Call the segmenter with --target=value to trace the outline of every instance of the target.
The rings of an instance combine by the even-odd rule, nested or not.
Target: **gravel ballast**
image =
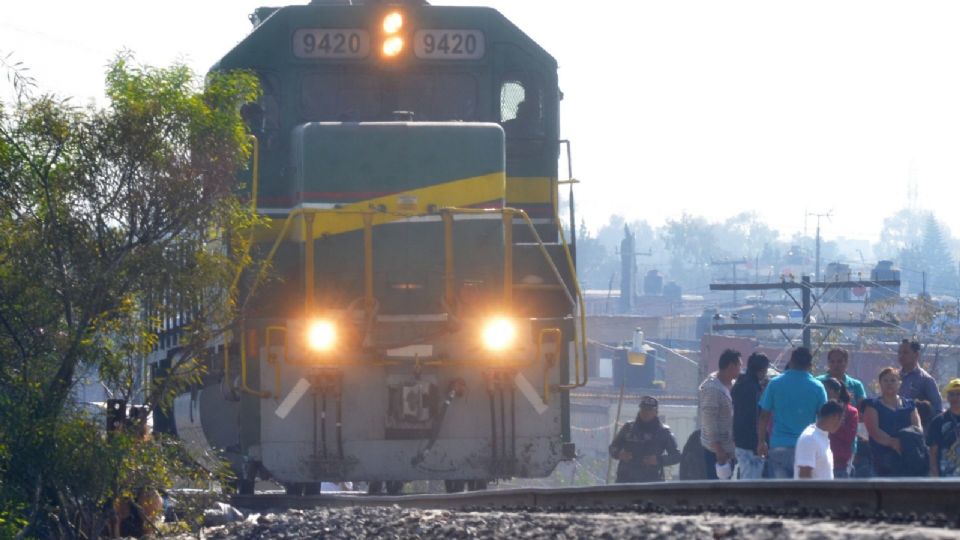
[[[405,509],[395,507],[361,507],[295,510],[279,513],[251,514],[245,521],[202,530],[201,537],[210,539],[313,538],[475,538],[561,539],[586,538],[712,539],[725,538],[776,539],[881,539],[885,540],[959,538],[960,531],[914,523],[897,524],[872,521],[832,521],[825,519],[791,519],[763,516],[725,516],[709,513],[694,516],[630,512],[588,512],[462,511]]]

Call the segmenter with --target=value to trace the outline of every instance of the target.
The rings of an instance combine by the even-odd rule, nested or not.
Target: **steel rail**
[[[370,506],[391,506],[427,509],[516,508],[535,508],[543,510],[606,510],[635,507],[664,512],[697,513],[708,511],[750,514],[805,512],[840,513],[867,518],[881,516],[939,515],[954,518],[960,505],[960,481],[939,479],[870,479],[866,480],[798,481],[763,480],[759,481],[687,481],[641,484],[625,484],[564,488],[519,488],[450,494],[425,494],[398,496],[374,496],[347,494],[323,494],[315,496],[291,496],[280,494],[238,495],[233,497],[232,503],[239,508],[258,511],[298,508]]]

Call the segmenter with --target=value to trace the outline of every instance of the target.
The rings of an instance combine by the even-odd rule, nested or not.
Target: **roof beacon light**
[[[403,27],[403,16],[400,12],[394,11],[386,15],[383,20],[383,31],[387,34],[395,34]]]

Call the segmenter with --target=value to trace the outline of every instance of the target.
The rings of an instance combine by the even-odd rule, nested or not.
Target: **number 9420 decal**
[[[366,58],[370,52],[370,36],[368,30],[358,29],[331,29],[303,28],[295,31],[293,37],[293,53],[298,58]]]
[[[417,58],[440,60],[447,59],[452,60],[479,59],[483,57],[485,52],[485,45],[483,33],[475,30],[417,30],[414,37],[414,51]]]

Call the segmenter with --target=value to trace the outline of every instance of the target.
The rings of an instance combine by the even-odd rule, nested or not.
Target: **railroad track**
[[[568,511],[599,509],[632,508],[643,511],[696,514],[706,512],[811,516],[835,516],[843,518],[875,518],[899,521],[931,520],[958,525],[957,518],[960,507],[960,481],[935,479],[897,480],[887,479],[865,480],[799,481],[751,481],[675,482],[651,484],[629,484],[565,488],[520,488],[451,494],[425,494],[398,496],[373,496],[346,494],[323,494],[315,496],[291,496],[279,494],[239,495],[233,497],[233,504],[240,508],[257,511],[315,508],[319,507],[398,506],[406,508],[433,509],[528,509]]]

